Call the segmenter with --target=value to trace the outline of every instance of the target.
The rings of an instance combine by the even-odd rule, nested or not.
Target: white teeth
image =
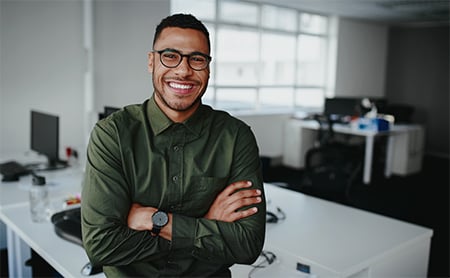
[[[176,89],[190,89],[194,86],[190,85],[186,85],[175,83],[169,83],[169,86]]]

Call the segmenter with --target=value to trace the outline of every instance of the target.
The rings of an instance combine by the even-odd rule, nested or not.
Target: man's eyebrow
[[[166,49],[158,50],[157,51],[157,52],[170,51],[176,52],[183,55],[200,55],[208,57],[210,57],[211,56],[207,54],[200,51],[195,51],[185,54],[181,51],[177,49],[173,48],[164,48]]]

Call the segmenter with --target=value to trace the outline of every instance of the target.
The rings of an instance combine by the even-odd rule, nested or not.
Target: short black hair
[[[164,18],[156,28],[154,37],[153,42],[153,46],[164,28],[171,27],[186,28],[193,29],[197,30],[201,32],[206,36],[208,44],[208,49],[211,50],[210,40],[209,33],[205,25],[199,20],[191,14],[187,14],[177,13],[179,14],[174,14]]]

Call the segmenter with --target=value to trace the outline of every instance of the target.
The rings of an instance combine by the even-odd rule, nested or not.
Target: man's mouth
[[[168,84],[171,88],[181,90],[189,90],[193,88],[193,85],[189,84],[182,84],[173,82],[169,82]]]

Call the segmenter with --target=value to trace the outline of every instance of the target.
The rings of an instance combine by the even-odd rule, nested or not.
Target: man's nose
[[[182,74],[190,74],[192,71],[192,69],[189,64],[189,57],[184,56],[182,59],[180,63],[175,69],[176,72]]]

